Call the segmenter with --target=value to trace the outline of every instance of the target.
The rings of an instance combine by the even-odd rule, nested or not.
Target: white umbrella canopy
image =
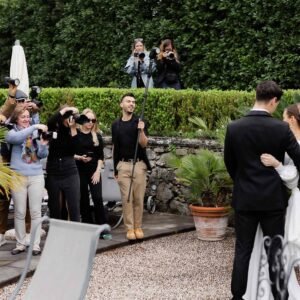
[[[20,85],[19,83],[18,89],[23,91],[24,92],[28,95],[29,95],[29,80],[28,76],[27,65],[25,55],[23,48],[20,44],[20,40],[16,40],[14,45],[12,49],[11,63],[10,68],[10,77],[16,79],[14,78],[18,78],[20,81]]]

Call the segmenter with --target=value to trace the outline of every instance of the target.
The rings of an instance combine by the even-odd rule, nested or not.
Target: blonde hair
[[[132,53],[134,53],[136,44],[140,42],[141,44],[142,42],[143,48],[143,52],[146,52],[147,51],[145,45],[144,40],[141,38],[137,38],[135,39],[134,40],[134,41],[132,45]]]
[[[82,114],[86,115],[88,113],[92,113],[94,116],[96,120],[96,123],[92,124],[94,125],[91,130],[92,137],[94,145],[95,146],[99,146],[99,140],[97,134],[98,133],[100,133],[100,130],[97,122],[97,118],[96,115],[92,109],[88,108],[87,108],[82,111]]]

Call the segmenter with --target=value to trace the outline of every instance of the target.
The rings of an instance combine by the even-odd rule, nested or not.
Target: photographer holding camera
[[[44,178],[42,166],[40,159],[47,157],[48,153],[48,141],[41,139],[36,139],[34,134],[38,129],[45,133],[48,126],[41,124],[30,125],[30,112],[26,107],[17,106],[11,116],[11,123],[14,124],[12,129],[8,132],[5,139],[11,148],[11,154],[10,167],[23,176],[24,180],[23,184],[16,190],[10,191],[14,200],[15,212],[14,217],[15,229],[17,242],[16,247],[11,252],[12,256],[25,251],[26,247],[26,239],[25,218],[28,198],[31,220],[31,228],[35,228],[41,217],[41,206],[44,189]],[[41,226],[39,226],[34,242],[32,255],[38,255],[41,253],[40,246],[40,232]]]
[[[166,39],[161,42],[160,47],[160,52],[156,59],[156,68],[157,70],[155,83],[155,87],[160,88],[172,88],[177,90],[181,89],[180,77],[179,74],[181,70],[181,64],[180,64],[177,52],[171,39]]]
[[[11,116],[15,109],[20,108],[28,109],[30,113],[30,125],[38,124],[40,123],[39,114],[39,108],[33,103],[29,100],[27,94],[17,88],[19,84],[19,79],[14,79],[9,77],[5,77],[5,81],[8,86],[8,97],[5,102],[0,109],[0,123],[4,124],[4,126],[11,127]],[[9,206],[11,201],[10,197],[5,199],[1,199],[0,204],[0,246],[6,243],[4,236],[7,229],[7,223],[9,210]],[[5,142],[1,142],[1,157],[3,162],[10,163],[12,147],[7,145]],[[26,230],[27,234],[26,241],[28,243],[31,224],[31,219],[30,214],[28,209],[26,215]]]
[[[29,109],[32,121],[31,122],[32,124],[36,124],[40,123],[38,111],[39,113],[39,106],[33,101],[31,101],[25,93],[17,88],[18,84],[18,79],[12,79],[6,76],[5,80],[8,85],[8,97],[5,102],[0,108],[0,123],[10,122],[9,121],[10,117],[12,113],[17,106],[20,106],[25,107]]]
[[[80,221],[80,212],[79,208],[80,198],[80,182],[77,168],[74,157],[76,146],[76,141],[75,136],[77,133],[76,128],[75,117],[78,112],[78,108],[67,106],[65,105],[48,120],[48,127],[49,131],[57,133],[54,138],[50,139],[49,146],[49,153],[46,168],[47,175],[46,184],[46,188],[49,196],[48,203],[51,218],[59,219],[63,219],[62,213],[64,206],[63,201],[66,201],[70,221]]]
[[[134,42],[132,48],[132,53],[128,60],[126,65],[124,69],[125,69],[126,72],[132,76],[132,79],[131,88],[144,88],[146,84],[149,70],[149,66],[150,62],[149,58],[149,54],[146,50],[143,40],[144,39],[138,38],[133,40],[135,41]],[[149,84],[149,88],[153,88],[153,81],[151,76],[150,78]]]

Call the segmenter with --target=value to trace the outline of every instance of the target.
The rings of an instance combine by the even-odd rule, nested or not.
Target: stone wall
[[[149,174],[146,195],[152,195],[156,202],[158,211],[167,212],[185,215],[189,215],[190,213],[187,204],[185,200],[188,196],[188,189],[177,182],[173,170],[167,167],[164,160],[165,156],[173,149],[176,149],[176,154],[182,156],[187,154],[194,153],[200,149],[204,148],[220,152],[221,150],[220,146],[214,140],[194,139],[173,138],[165,137],[149,137],[149,145],[147,148],[148,157],[153,168],[151,174]],[[104,137],[104,142],[105,146],[104,151],[105,159],[110,159],[112,156],[112,146],[110,137]]]

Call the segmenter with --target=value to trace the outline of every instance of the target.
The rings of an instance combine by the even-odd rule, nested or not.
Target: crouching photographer
[[[75,120],[74,116],[77,116],[78,112],[77,108],[68,106],[64,106],[48,120],[48,128],[49,132],[56,132],[56,137],[49,140],[49,152],[46,169],[47,175],[46,182],[46,186],[48,193],[48,204],[51,218],[63,219],[62,211],[66,204],[68,212],[69,218],[72,221],[80,221],[80,181],[78,172],[74,157],[76,146],[76,141],[75,137],[77,133]]]

